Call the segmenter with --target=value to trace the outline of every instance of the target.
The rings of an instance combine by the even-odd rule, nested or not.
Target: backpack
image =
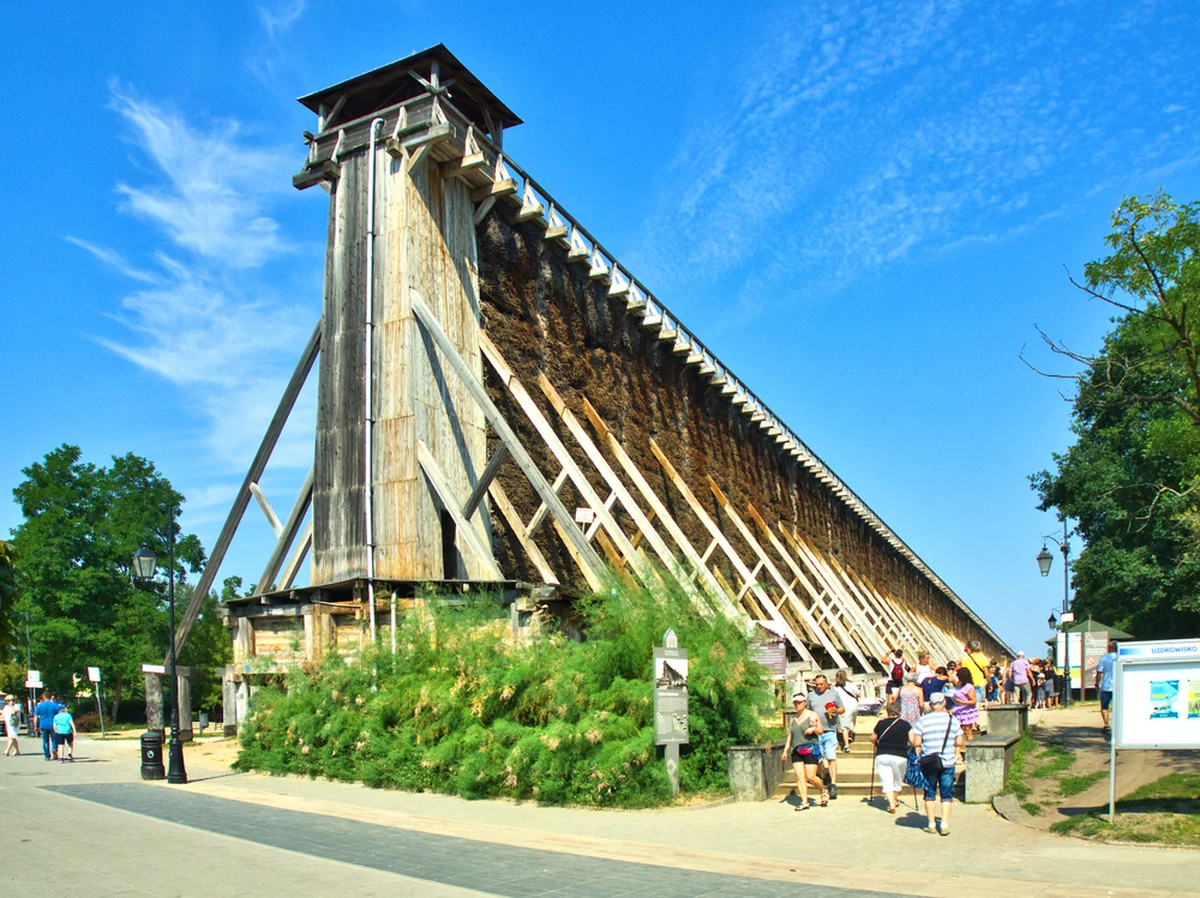
[[[905,673],[905,664],[903,659],[897,659],[892,662],[891,671],[891,679],[895,681],[902,681]]]

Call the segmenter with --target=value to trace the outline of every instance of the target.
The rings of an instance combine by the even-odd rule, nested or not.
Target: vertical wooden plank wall
[[[375,154],[376,182],[374,285],[374,436],[373,445],[375,572],[377,580],[442,579],[443,571],[441,511],[415,460],[418,439],[429,447],[457,496],[466,499],[486,461],[485,418],[455,375],[447,371],[413,317],[408,290],[416,290],[435,313],[460,354],[480,377],[478,284],[473,209],[467,186],[458,180],[443,180],[437,167],[424,158],[409,170],[407,160],[391,157],[380,142]],[[325,301],[325,349],[321,358],[314,495],[313,585],[365,576],[362,467],[363,376],[368,161],[365,149],[346,159],[332,193]],[[458,576],[485,578],[474,558],[456,559]],[[491,546],[486,508],[472,521],[485,544]]]

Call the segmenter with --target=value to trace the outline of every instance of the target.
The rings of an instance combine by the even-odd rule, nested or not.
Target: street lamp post
[[[1070,643],[1068,625],[1070,617],[1069,606],[1069,570],[1068,559],[1069,547],[1067,521],[1064,514],[1063,521],[1063,536],[1061,542],[1054,536],[1046,536],[1042,538],[1055,541],[1061,551],[1063,558],[1064,585],[1061,624],[1064,635],[1064,655],[1066,704],[1070,704],[1072,699],[1071,690]],[[1040,573],[1044,578],[1048,575],[1052,566],[1053,557],[1044,543],[1036,558]],[[1058,623],[1051,614],[1050,625],[1053,630]],[[1081,667],[1081,684],[1082,682],[1082,665]]]
[[[184,763],[182,742],[180,738],[178,683],[176,669],[176,634],[174,604],[174,550],[175,546],[174,531],[174,507],[168,505],[168,539],[169,553],[168,576],[169,622],[170,637],[168,661],[168,674],[170,682],[171,702],[170,735],[168,747],[168,759],[167,782],[171,784],[186,784],[188,780]],[[144,544],[133,558],[134,571],[140,579],[149,579],[154,576],[157,558]]]

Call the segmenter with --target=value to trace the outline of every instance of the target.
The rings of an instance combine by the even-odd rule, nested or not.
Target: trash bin
[[[143,734],[141,738],[141,779],[146,780],[160,780],[165,778],[165,772],[162,753],[163,737],[162,732],[150,731]]]

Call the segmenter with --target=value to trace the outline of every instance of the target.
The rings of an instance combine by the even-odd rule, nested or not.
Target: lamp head
[[[1053,557],[1044,544],[1041,550],[1036,557],[1040,573],[1043,577],[1047,576],[1051,568]]]
[[[132,558],[132,565],[135,576],[144,580],[152,578],[154,575],[156,567],[156,557],[152,551],[144,544]]]

